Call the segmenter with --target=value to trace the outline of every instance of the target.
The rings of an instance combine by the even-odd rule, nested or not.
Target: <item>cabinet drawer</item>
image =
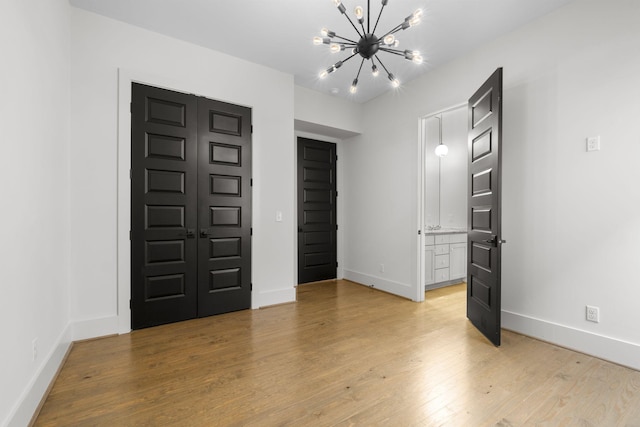
[[[438,234],[436,235],[435,236],[435,243],[436,245],[443,244],[448,244],[450,241],[450,235],[446,234]]]
[[[446,255],[439,255],[435,256],[435,269],[447,268],[449,265],[450,261],[449,254],[444,254]]]
[[[451,235],[450,239],[450,243],[466,243],[467,241],[467,234],[463,233],[459,233],[461,234],[455,234]]]
[[[427,246],[436,244],[435,243],[435,237],[432,235],[425,235],[425,245]]]
[[[449,254],[449,245],[447,244],[443,244],[445,245],[436,245],[435,248],[435,254],[438,255]]]
[[[435,283],[439,282],[448,281],[449,279],[449,268],[444,268],[440,269],[436,269],[435,272]]]

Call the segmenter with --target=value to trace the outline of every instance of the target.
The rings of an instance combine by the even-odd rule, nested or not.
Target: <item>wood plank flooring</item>
[[[75,344],[34,425],[41,426],[513,426],[640,426],[640,372],[506,331],[500,349],[493,346],[465,320],[465,284],[427,292],[427,302],[419,304],[346,281],[332,281],[299,286],[297,303],[233,313],[146,329],[122,335]]]

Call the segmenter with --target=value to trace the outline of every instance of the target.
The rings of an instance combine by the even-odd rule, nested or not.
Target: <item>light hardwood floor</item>
[[[465,284],[428,292],[426,303],[416,303],[346,281],[332,281],[299,286],[297,303],[221,315],[142,330],[125,335],[78,343],[74,346],[35,424],[69,426],[99,425],[110,426],[381,426],[640,426],[640,372],[503,330],[503,345],[497,349],[476,331],[465,318]]]

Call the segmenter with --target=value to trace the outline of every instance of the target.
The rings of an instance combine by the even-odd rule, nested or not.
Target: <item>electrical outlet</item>
[[[591,306],[587,305],[586,308],[586,320],[592,322],[599,323],[600,320],[599,315],[599,307]]]
[[[36,361],[38,355],[38,351],[37,347],[38,339],[36,338],[35,337],[32,341],[32,361]]]
[[[383,273],[385,272],[385,268],[384,264],[380,264],[380,272]]]
[[[587,151],[596,151],[600,150],[600,136],[595,136],[593,137],[588,137],[587,140]]]

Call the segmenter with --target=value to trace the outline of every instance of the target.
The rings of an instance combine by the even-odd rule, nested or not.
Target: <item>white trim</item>
[[[116,334],[118,331],[118,323],[119,321],[118,316],[110,316],[101,318],[74,321],[71,325],[72,329],[72,337],[73,341],[78,341],[93,338]]]
[[[367,286],[375,288],[415,301],[415,288],[410,284],[405,284],[388,280],[380,277],[366,274],[346,269],[344,269],[344,278],[351,281]]]
[[[3,426],[25,426],[29,425],[35,413],[46,394],[64,360],[72,342],[72,331],[71,324],[67,326],[56,340],[51,350],[30,381],[17,401],[17,402],[5,420]]]
[[[289,287],[276,290],[272,290],[265,292],[258,292],[257,295],[254,295],[256,307],[254,308],[260,308],[280,304],[291,302],[296,302],[296,287],[291,288]]]
[[[595,333],[548,321],[508,311],[502,310],[502,328],[563,347],[637,370],[640,370],[640,345],[626,341],[600,335]]]

